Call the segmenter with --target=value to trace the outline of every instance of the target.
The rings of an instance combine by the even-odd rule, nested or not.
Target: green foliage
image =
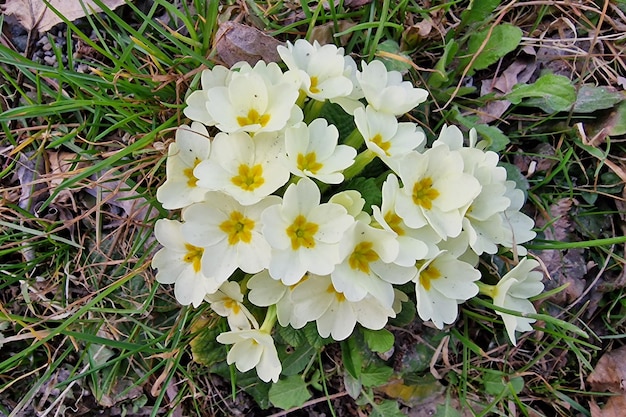
[[[599,110],[608,109],[621,102],[625,99],[624,95],[616,91],[614,91],[606,87],[600,87],[586,84],[581,86],[577,93],[574,108],[574,113],[591,113]]]
[[[358,342],[355,337],[351,337],[341,342],[342,361],[346,370],[354,379],[359,380],[362,372],[363,357]]]
[[[506,95],[507,100],[515,104],[522,104],[526,106],[538,107],[549,114],[568,110],[573,106],[576,101],[576,91],[570,80],[563,76],[549,73],[542,75],[534,84],[516,85],[510,93]]]
[[[269,390],[269,399],[273,405],[286,410],[293,407],[298,407],[308,400],[311,396],[306,383],[300,375],[292,375],[273,384]]]
[[[372,364],[364,369],[363,370],[360,378],[361,382],[364,387],[377,387],[388,383],[392,376],[394,372],[392,368],[385,366],[376,365]]]
[[[489,28],[471,35],[468,44],[468,49],[469,57],[462,60],[461,66],[464,67],[471,65],[468,74],[487,68],[498,61],[507,54],[515,50],[519,44],[523,35],[522,31],[519,27],[509,24],[501,24]]]
[[[363,328],[362,331],[365,341],[370,350],[374,352],[378,352],[383,353],[389,351],[393,347],[394,343],[394,338],[393,334],[389,331],[385,329],[377,330],[376,331]]]

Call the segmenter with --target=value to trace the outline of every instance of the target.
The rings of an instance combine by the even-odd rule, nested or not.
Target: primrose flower
[[[329,125],[325,119],[315,119],[307,126],[304,122],[286,129],[285,136],[286,163],[293,174],[302,177],[311,177],[328,184],[337,184],[342,182],[344,178],[341,171],[353,164],[357,151],[350,146],[337,144],[339,135],[337,128],[333,125]]]
[[[182,227],[182,232],[186,239],[193,244],[204,249],[211,256],[203,256],[201,265],[203,273],[221,283],[227,280],[238,267],[246,273],[258,273],[269,265],[270,247],[261,232],[263,225],[260,214],[268,207],[280,203],[281,199],[277,196],[269,196],[264,198],[256,204],[244,206],[231,197],[221,192],[209,192],[205,202],[192,205],[183,211],[182,215],[185,222]]]
[[[340,260],[338,245],[344,233],[354,221],[353,217],[347,214],[343,206],[333,203],[320,204],[320,191],[313,181],[307,178],[302,178],[295,184],[291,184],[285,191],[282,204],[269,207],[262,214],[263,234],[272,248],[269,271],[272,278],[281,280],[286,286],[295,284],[308,272],[320,275],[329,274]]]
[[[292,77],[282,74],[277,64],[273,63],[267,64],[260,60],[250,71],[243,67],[237,72],[232,72],[231,76],[226,85],[213,87],[206,91],[206,109],[215,122],[216,127],[223,132],[231,133],[244,131],[249,133],[266,132],[276,132],[282,130],[288,122],[293,120],[293,112],[302,116],[300,109],[295,105],[298,95],[298,81]],[[279,74],[280,78],[276,81],[275,74]]]
[[[230,195],[243,205],[253,205],[282,186],[288,181],[290,175],[289,171],[280,160],[284,148],[283,140],[280,136],[274,133],[255,134],[254,139],[244,132],[229,134],[219,132],[213,140],[211,155],[208,160],[203,161],[196,166],[194,174],[198,179],[198,185],[211,190],[222,191]]]
[[[296,314],[306,316],[310,321],[315,320],[318,332],[324,338],[331,336],[338,341],[346,339],[352,333],[357,322],[366,328],[373,330],[380,330],[387,324],[388,318],[393,318],[396,314],[391,306],[386,306],[377,298],[369,294],[361,300],[356,302],[350,301],[340,292],[335,289],[329,276],[312,276],[296,287],[292,294],[292,299],[295,304]]]
[[[398,254],[399,246],[395,233],[381,229],[374,228],[361,222],[356,222],[346,233],[340,244],[340,255],[343,261],[331,272],[331,277],[334,288],[350,301],[359,301],[363,299],[369,294],[376,298],[386,307],[391,307],[394,299],[394,293],[392,284],[403,284],[411,280],[416,273],[413,267],[403,267],[393,263]]]
[[[344,75],[349,79],[350,79],[353,86],[351,93],[349,95],[330,98],[329,101],[336,104],[340,105],[347,114],[353,115],[355,109],[364,107],[362,102],[360,101],[364,96],[362,88],[361,88],[357,79],[358,68],[356,63],[350,55],[344,55]]]
[[[154,256],[151,263],[152,267],[158,270],[156,280],[163,284],[174,284],[174,293],[177,300],[182,306],[191,304],[195,307],[199,306],[206,295],[217,291],[221,283],[210,277],[203,275],[201,266],[202,260],[205,256],[203,249],[187,242],[182,234],[180,222],[167,219],[159,219],[155,224],[155,237],[164,246]]]
[[[423,321],[431,320],[437,328],[442,329],[444,324],[450,324],[456,321],[458,313],[458,305],[478,294],[480,288],[474,283],[480,279],[481,273],[470,265],[459,260],[447,252],[441,252],[437,257],[417,265],[419,270],[415,278],[416,288],[416,303],[418,314]]]
[[[357,190],[346,190],[334,194],[329,200],[329,202],[342,205],[355,220],[366,224],[370,224],[371,219],[368,213],[364,212],[363,208],[365,204],[365,200]]]
[[[523,258],[518,265],[505,274],[495,287],[490,295],[492,296],[494,305],[506,309],[528,314],[535,314],[536,311],[533,305],[528,299],[541,293],[544,288],[544,284],[542,283],[543,275],[541,271],[536,270],[539,266],[539,262],[533,259]],[[524,332],[532,330],[531,324],[537,320],[530,318],[517,316],[497,311],[496,312],[503,319],[509,338],[514,345],[516,344],[516,331]]]
[[[212,69],[203,70],[201,74],[201,84],[202,88],[191,93],[186,100],[187,107],[182,111],[187,117],[194,121],[200,122],[208,126],[215,126],[215,121],[211,115],[207,110],[206,106],[208,100],[207,91],[214,87],[223,87],[227,85],[231,75],[231,71],[227,68],[216,64]]]
[[[407,81],[403,81],[401,73],[397,71],[387,71],[384,65],[381,61],[375,60],[368,64],[362,61],[362,71],[356,74],[357,79],[366,99],[368,104],[378,111],[391,114],[398,116],[408,112],[415,107],[426,100],[428,93],[425,89],[414,88],[411,83]]]
[[[255,367],[260,379],[266,382],[272,381],[277,383],[282,367],[273,340],[270,334],[262,330],[256,329],[249,329],[245,330],[235,330],[219,334],[216,339],[219,343],[233,345],[227,355],[227,362],[229,365],[234,363],[239,371],[246,372]]]
[[[400,189],[398,178],[393,174],[389,174],[382,186],[382,203],[380,208],[376,206],[372,206],[373,216],[379,225],[384,229],[395,233],[399,246],[399,250],[398,255],[394,263],[403,266],[414,266],[416,260],[428,259],[435,256],[439,251],[436,244],[442,239],[428,224],[418,229],[408,227],[401,217],[395,212],[396,199]]]
[[[169,145],[166,169],[166,181],[157,189],[156,196],[158,201],[167,209],[178,209],[203,200],[205,194],[208,190],[197,185],[198,180],[193,173],[194,168],[202,161],[208,159],[211,144],[207,130],[201,123],[193,122],[190,126],[182,125],[177,129],[175,142]]]
[[[320,101],[337,97],[349,96],[353,88],[351,80],[344,75],[344,48],[337,48],[334,44],[320,45],[316,40],[312,45],[304,39],[299,39],[293,44],[287,41],[286,46],[278,46],[277,50],[283,61],[287,66],[290,72],[296,73],[301,82],[300,89],[305,92],[307,96]]]
[[[209,302],[212,310],[219,315],[227,318],[231,330],[248,330],[252,328],[258,328],[258,323],[254,317],[243,304],[243,294],[238,283],[227,281],[221,285],[217,292],[205,295],[205,300]]]
[[[462,229],[462,222],[465,211],[480,192],[481,188],[480,183],[472,176],[463,172],[463,158],[457,151],[451,151],[445,144],[427,150],[423,153],[411,152],[399,161],[399,174],[404,186],[396,198],[396,212],[410,228],[419,228],[429,224],[442,239],[459,236]]]
[[[397,119],[393,114],[377,111],[369,105],[365,109],[361,108],[355,109],[354,116],[355,123],[359,131],[365,140],[366,146],[380,157],[385,162],[395,158],[399,158],[418,148],[425,143],[425,135],[422,130],[413,123],[409,122],[403,122],[399,123]]]
[[[292,299],[292,294],[295,289],[310,277],[316,277],[312,274],[306,274],[297,284],[289,286],[282,283],[282,281],[273,279],[269,274],[269,271],[265,270],[251,277],[246,286],[251,290],[248,294],[248,300],[253,304],[260,307],[276,306],[277,317],[280,325],[284,327],[290,325],[295,329],[302,328],[306,323],[315,319],[316,317],[310,318],[305,314],[296,314],[295,310],[296,305]]]
[[[521,244],[529,241],[535,238],[536,232],[533,231],[534,223],[533,219],[521,212],[525,199],[524,194],[520,189],[517,189],[514,181],[505,181],[506,191],[506,196],[510,199],[511,203],[507,210],[502,214],[504,227],[506,229],[505,238],[499,243],[507,248],[516,249],[517,254],[524,256],[528,252]]]

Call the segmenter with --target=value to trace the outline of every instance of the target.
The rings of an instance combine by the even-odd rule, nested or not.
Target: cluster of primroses
[[[509,181],[496,153],[484,150],[472,130],[466,146],[460,129],[446,125],[432,145],[427,148],[425,134],[415,123],[397,120],[427,99],[427,92],[402,79],[400,72],[387,70],[381,61],[358,64],[340,48],[299,40],[278,49],[287,71],[275,63],[239,64],[230,69],[218,65],[201,73],[202,88],[189,94],[184,112],[192,124],[180,126],[168,152],[165,183],[157,190],[157,198],[167,210],[182,209],[181,220],[158,219],[154,235],[163,246],[151,261],[160,283],[172,285],[179,304],[197,306],[206,301],[217,315],[226,317],[231,330],[216,337],[220,343],[232,345],[226,360],[243,372],[255,368],[262,381],[278,381],[281,367],[271,333],[275,323],[297,329],[315,321],[320,336],[341,340],[350,336],[357,324],[377,331],[399,312],[408,297],[397,286],[412,283],[419,317],[439,328],[458,319],[458,305],[480,293],[490,296],[496,306],[525,313],[536,312],[529,299],[544,290],[537,261],[525,257],[494,285],[481,284],[477,265],[480,254],[493,254],[503,248],[523,256],[527,252],[520,244],[533,239],[533,220],[520,212],[525,196]],[[364,199],[357,190],[335,191],[339,185],[360,174],[377,157],[390,169],[382,185],[382,204],[367,210]],[[341,139],[337,127],[319,116],[324,104],[353,117],[355,131]],[[515,344],[515,331],[531,330],[532,319],[500,312],[510,338]],[[261,326],[249,310],[250,304],[267,309]]]

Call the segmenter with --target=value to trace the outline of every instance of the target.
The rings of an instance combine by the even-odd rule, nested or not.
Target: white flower
[[[262,227],[261,214],[267,207],[282,202],[279,196],[269,196],[254,205],[243,206],[234,199],[221,192],[209,192],[205,202],[195,204],[184,210],[182,215],[185,222],[182,227],[182,232],[186,239],[194,245],[203,248],[209,256],[202,257],[202,271],[207,276],[211,276],[220,283],[226,281],[238,267],[246,273],[258,273],[269,265],[270,247],[261,233]]]
[[[258,323],[254,317],[243,304],[243,295],[240,288],[239,283],[228,281],[222,284],[217,292],[205,295],[205,300],[209,302],[212,310],[219,315],[227,318],[231,330],[247,330],[253,328],[258,328]]]
[[[480,183],[472,176],[463,172],[463,158],[457,151],[451,151],[445,144],[428,150],[423,153],[413,152],[407,155],[399,161],[399,174],[403,184],[401,191],[396,198],[396,212],[410,228],[419,228],[426,225],[430,225],[442,239],[458,236],[462,228],[462,221],[465,211],[480,192]]]
[[[193,122],[190,126],[182,125],[177,129],[175,142],[169,145],[166,169],[166,181],[157,189],[156,196],[158,201],[167,209],[178,209],[203,200],[205,194],[208,190],[197,185],[198,180],[193,173],[194,168],[202,161],[208,159],[210,152],[210,140],[207,130],[201,123]]]
[[[416,303],[418,314],[423,321],[431,320],[437,328],[442,329],[444,324],[450,324],[456,321],[458,313],[458,304],[471,298],[478,294],[479,288],[474,282],[481,278],[480,272],[467,263],[460,261],[453,256],[446,252],[441,252],[438,256],[418,266],[418,273],[415,279],[416,285]]]
[[[207,294],[217,291],[221,283],[212,278],[203,275],[201,266],[204,250],[187,242],[182,235],[180,222],[167,219],[159,219],[155,224],[155,237],[164,246],[154,256],[152,260],[152,267],[158,270],[156,277],[157,281],[163,284],[174,284],[174,291],[177,301],[183,305],[191,304],[195,307],[199,306]]]
[[[331,196],[329,200],[330,203],[334,203],[342,205],[355,220],[365,224],[369,224],[371,220],[370,215],[362,210],[365,204],[365,200],[357,190],[344,190],[346,191],[339,192]]]
[[[294,290],[303,282],[316,275],[310,274],[305,275],[297,284],[288,286],[282,283],[282,281],[273,279],[269,274],[269,271],[265,270],[250,278],[246,286],[251,290],[248,294],[248,300],[253,304],[260,307],[276,306],[277,317],[281,326],[285,327],[289,325],[296,329],[302,328],[306,323],[315,319],[317,317],[309,318],[304,314],[296,314],[296,305],[293,301],[291,296]]]
[[[422,130],[413,123],[409,122],[405,122],[399,123],[396,117],[391,114],[377,111],[369,105],[365,109],[359,108],[354,111],[354,118],[356,126],[363,137],[367,147],[378,155],[381,159],[387,163],[390,159],[399,158],[418,148],[425,143],[425,135]]]
[[[360,301],[354,302],[350,301],[341,293],[335,289],[329,276],[311,276],[295,288],[292,294],[292,299],[296,306],[296,314],[306,317],[310,321],[315,320],[319,335],[325,338],[329,336],[338,341],[346,339],[352,333],[357,322],[368,329],[377,330],[381,329],[387,324],[388,318],[396,317],[392,307],[386,306],[375,297],[368,295]]]
[[[234,363],[239,371],[246,372],[255,367],[259,378],[265,382],[273,381],[277,383],[282,367],[273,340],[270,334],[262,330],[251,329],[249,330],[236,330],[223,333],[217,336],[216,340],[220,343],[233,345],[229,351],[227,357],[227,362],[229,365]]]
[[[286,46],[280,46],[276,49],[290,71],[296,73],[301,81],[300,88],[311,98],[322,101],[333,98],[346,96],[350,94],[353,88],[351,80],[344,75],[344,50],[331,44],[321,46],[316,40],[312,45],[304,39],[299,39],[293,44],[287,42]]]
[[[233,197],[243,205],[252,205],[269,195],[287,182],[290,175],[289,171],[279,159],[283,151],[283,141],[281,137],[272,133],[256,134],[253,139],[247,133],[241,132],[233,134],[218,133],[213,141],[211,154],[208,160],[202,162],[194,169],[194,174],[198,179],[198,185],[211,190],[222,191]]]
[[[382,186],[382,204],[380,208],[376,206],[372,206],[373,216],[378,223],[383,229],[394,232],[399,245],[399,252],[397,257],[395,263],[402,266],[413,266],[416,260],[426,259],[434,257],[439,251],[436,244],[442,239],[428,224],[418,229],[408,227],[399,215],[395,212],[396,199],[400,189],[398,179],[394,174],[389,174]]]
[[[391,307],[394,299],[394,293],[392,284],[403,284],[411,280],[415,274],[414,267],[403,267],[393,263],[398,254],[399,248],[398,242],[395,238],[395,233],[385,230],[375,228],[357,221],[346,233],[340,244],[340,255],[343,261],[336,266],[331,275],[334,288],[341,293],[350,301],[359,301],[363,299],[369,294],[376,298],[386,307]]]
[[[345,112],[351,115],[353,115],[355,109],[364,107],[363,103],[360,101],[364,96],[363,91],[358,82],[357,77],[358,70],[357,65],[353,58],[347,54],[344,58],[344,75],[352,81],[353,88],[350,94],[346,96],[336,97],[329,99],[330,102],[340,105]]]
[[[217,65],[210,69],[203,70],[201,77],[201,81],[202,89],[194,91],[187,97],[186,102],[187,106],[182,112],[193,121],[200,122],[208,126],[214,125],[215,121],[206,108],[208,97],[206,92],[212,88],[220,86],[223,87],[227,85],[231,75],[231,71],[227,68],[222,66]]]
[[[534,225],[534,220],[520,211],[524,203],[524,194],[521,190],[517,189],[514,181],[506,181],[506,196],[510,199],[511,203],[507,210],[502,215],[503,221],[506,232],[505,238],[499,243],[508,248],[515,248],[517,253],[523,256],[527,254],[527,249],[520,245],[535,238],[536,234],[533,230]]]
[[[287,76],[283,76],[278,66],[274,63],[266,64],[260,60],[254,68],[244,67],[238,72],[233,72],[226,86],[211,87],[206,93],[206,109],[215,122],[216,127],[224,132],[231,133],[244,131],[252,133],[263,132],[277,132],[284,128],[292,118],[293,113],[301,115],[301,111],[295,104],[299,94],[297,81]],[[275,78],[280,72],[280,79]]]
[[[419,104],[425,101],[428,95],[426,90],[418,88],[414,88],[410,82],[402,80],[402,75],[397,71],[387,71],[384,65],[381,61],[375,60],[368,64],[362,61],[362,71],[356,75],[368,104],[372,106],[375,110],[391,114],[398,116],[408,112]]]
[[[307,178],[302,178],[295,184],[291,184],[285,191],[282,204],[268,207],[262,215],[264,236],[272,247],[269,272],[273,279],[281,279],[285,285],[292,285],[298,282],[306,272],[322,275],[330,274],[339,260],[338,244],[344,233],[354,221],[342,205],[331,203],[320,204],[320,191],[313,181]]]
[[[519,312],[523,314],[536,314],[533,304],[527,299],[541,293],[544,288],[542,281],[543,276],[542,272],[536,270],[539,266],[539,262],[533,259],[523,258],[518,265],[505,274],[495,287],[492,296],[494,305],[505,309]],[[496,311],[503,319],[509,338],[513,344],[516,344],[516,338],[515,331],[523,332],[533,330],[530,324],[535,322],[535,319],[527,318]]]
[[[328,184],[337,184],[342,182],[344,178],[341,171],[353,164],[357,151],[348,145],[337,145],[339,134],[335,125],[329,125],[325,119],[315,119],[308,126],[304,123],[300,123],[285,130],[285,146],[287,158],[286,163],[292,173],[301,177],[311,177]]]

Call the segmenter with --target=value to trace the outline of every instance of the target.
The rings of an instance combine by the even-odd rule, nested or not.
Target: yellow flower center
[[[293,250],[297,250],[302,246],[309,249],[315,247],[315,242],[314,237],[319,228],[318,224],[307,222],[307,219],[303,216],[299,214],[294,221],[285,231],[291,240],[291,245]]]
[[[251,167],[245,164],[241,164],[238,169],[238,175],[232,178],[231,181],[233,184],[241,188],[246,191],[251,191],[261,186],[265,181],[263,177],[263,167],[259,164],[255,165]]]
[[[316,94],[320,93],[321,90],[317,87],[319,81],[317,77],[313,76],[314,77],[310,77],[311,84],[309,89],[311,93]]]
[[[316,161],[316,152],[311,152],[305,155],[299,153],[297,157],[297,168],[302,171],[306,170],[312,173],[312,174],[316,174],[324,165]]]
[[[229,219],[223,222],[219,226],[219,228],[228,235],[228,243],[231,245],[235,245],[241,241],[245,243],[250,243],[252,235],[251,232],[254,229],[255,223],[252,219],[247,218],[241,213],[237,211],[233,211],[230,215]]]
[[[379,134],[377,134],[372,138],[369,140],[378,146],[378,147],[384,151],[387,156],[391,156],[390,155],[388,151],[390,149],[391,145],[390,141],[384,141],[382,140],[382,136]]]
[[[244,126],[258,124],[265,128],[270,119],[270,114],[265,114],[261,115],[256,109],[249,109],[247,116],[241,116],[237,117],[238,124],[242,127]]]
[[[184,262],[191,263],[195,272],[198,273],[201,269],[201,258],[205,249],[189,244],[185,244],[185,249],[186,247],[187,252],[183,258]]]
[[[436,267],[429,265],[425,270],[420,273],[419,281],[423,288],[427,291],[429,291],[431,286],[431,281],[439,278],[441,275],[440,271]]]
[[[384,219],[385,221],[394,232],[399,236],[401,236],[405,234],[404,230],[401,226],[402,220],[397,214],[392,211],[390,211],[385,214]]]
[[[370,272],[369,263],[378,260],[379,258],[378,254],[373,250],[373,242],[359,242],[355,247],[353,251],[348,260],[350,267],[355,270],[359,270],[366,274]]]
[[[418,205],[429,211],[432,207],[432,201],[436,199],[439,195],[439,190],[432,188],[433,182],[432,178],[428,177],[415,183],[413,187],[413,191],[412,196],[414,204]]]
[[[195,168],[201,161],[200,159],[196,157],[194,161],[194,163],[193,167],[188,168],[184,169],[183,173],[187,179],[187,185],[192,188],[197,186],[196,185],[198,180],[199,179],[194,176],[193,172]]]
[[[238,302],[230,298],[228,298],[228,299],[224,301],[224,305],[227,309],[231,310],[234,314],[238,314],[240,310],[240,307]]]

